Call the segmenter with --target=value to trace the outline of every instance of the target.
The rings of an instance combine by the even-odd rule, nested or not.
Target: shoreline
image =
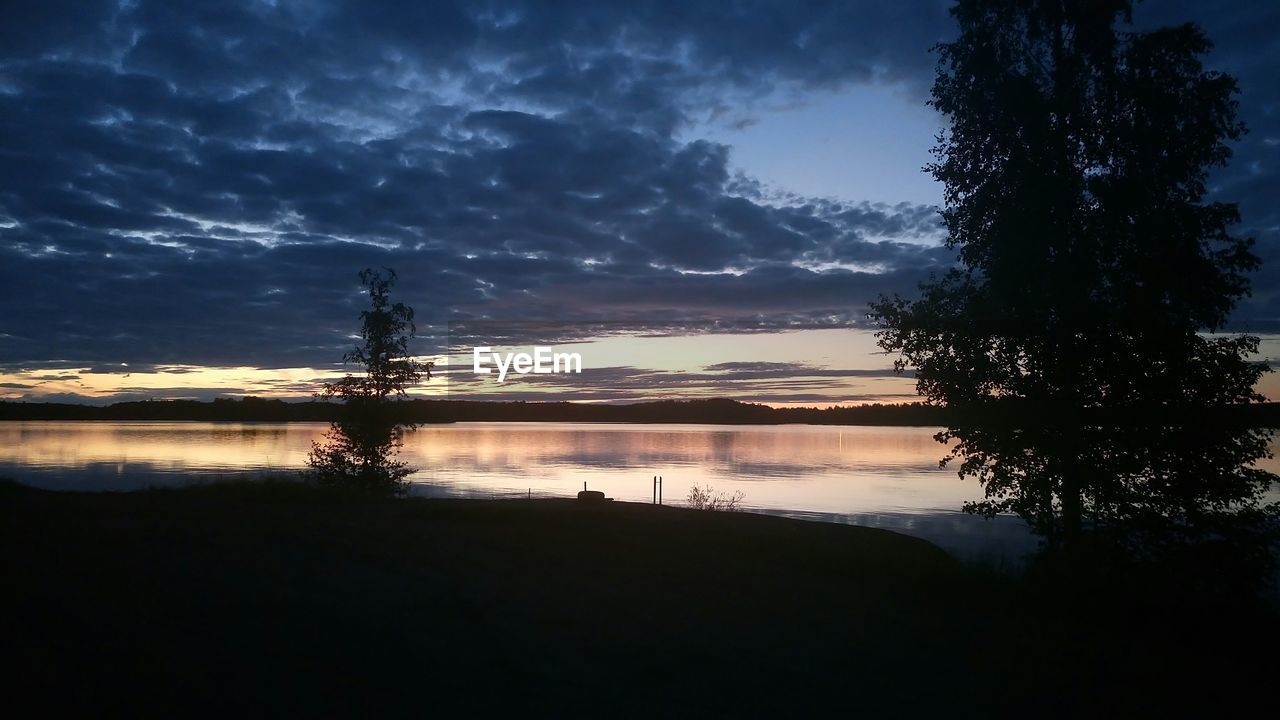
[[[1100,575],[1079,589],[961,563],[933,544],[889,531],[742,513],[719,513],[623,502],[583,505],[574,500],[373,499],[282,483],[206,485],[182,489],[98,494],[31,490],[5,482],[0,489],[7,577],[15,579],[3,600],[13,624],[9,650],[22,661],[9,675],[18,692],[54,705],[170,711],[403,714],[412,711],[638,715],[845,712],[851,702],[867,712],[985,716],[1057,709],[1063,715],[1089,715],[1104,698],[1110,711],[1247,707],[1265,696],[1274,663],[1250,663],[1242,649],[1278,638],[1274,614],[1201,604],[1123,576]],[[984,677],[1001,677],[1000,703],[994,710]]]
[[[766,422],[706,422],[682,420],[634,420],[529,420],[519,419],[497,420],[450,420],[420,421],[413,423],[417,427],[436,426],[491,424],[514,425],[551,425],[630,426],[634,425],[742,427],[784,427],[788,426],[811,427],[886,427],[941,428],[946,426],[937,424],[841,423],[822,423],[798,421]],[[112,418],[0,418],[0,423],[39,422],[44,423],[197,423],[274,424],[330,424],[330,419],[247,419],[225,418],[218,419],[190,418],[118,419]]]
[[[777,407],[725,398],[650,401],[622,404],[592,404],[557,401],[539,402],[412,398],[388,403],[388,412],[403,423],[438,425],[466,422],[705,425],[752,426],[812,425],[850,427],[946,427],[954,424],[1044,422],[1034,407],[994,406],[962,411],[918,402],[825,407]],[[339,418],[341,404],[315,401],[288,402],[281,400],[248,397],[235,399],[120,402],[104,406],[57,403],[0,401],[0,421],[104,421],[309,422],[328,422]],[[1280,428],[1280,402],[1223,406],[1214,410],[1215,421],[1246,427]],[[1147,418],[1141,410],[1131,415],[1098,415],[1097,422],[1123,424]],[[1178,419],[1178,414],[1161,408],[1159,417],[1163,423]],[[1205,420],[1203,410],[1182,419],[1196,424]]]

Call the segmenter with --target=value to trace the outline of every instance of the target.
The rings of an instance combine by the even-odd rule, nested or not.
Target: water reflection
[[[754,507],[824,512],[880,510],[905,512],[956,508],[973,496],[973,485],[958,482],[953,473],[936,468],[941,448],[931,439],[934,431],[924,428],[843,428],[808,426],[723,427],[690,425],[582,425],[529,423],[525,424],[475,424],[422,428],[405,448],[410,461],[424,469],[413,479],[453,489],[567,494],[582,488],[582,482],[617,499],[643,501],[651,498],[651,476],[663,475],[667,500],[680,501],[693,484],[710,484],[720,490],[743,492]]]
[[[570,496],[586,484],[619,500],[650,501],[653,475],[662,475],[666,503],[681,504],[690,486],[708,484],[726,492],[742,491],[751,510],[809,519],[884,527],[922,536],[966,555],[1017,554],[1031,546],[1022,524],[1011,518],[988,522],[956,512],[964,501],[978,497],[978,487],[936,467],[943,450],[932,438],[934,429],[803,426],[628,425],[527,423],[466,423],[422,428],[408,435],[403,459],[422,469],[411,478],[418,495],[486,497],[507,495]],[[0,422],[0,475],[49,489],[121,490],[302,468],[312,442],[328,428],[319,423],[82,422]]]
[[[304,465],[311,439],[320,437],[326,426],[322,424],[289,425],[270,423],[123,422],[1,422],[0,427],[0,474],[37,486],[51,489],[124,490],[181,484],[205,478],[295,469]]]

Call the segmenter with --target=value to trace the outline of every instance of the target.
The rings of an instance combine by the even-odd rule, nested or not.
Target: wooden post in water
[[[657,476],[653,476],[653,497],[652,504],[657,504]]]
[[[657,482],[658,490],[658,504],[662,506],[662,490],[663,480],[662,476],[658,476]]]

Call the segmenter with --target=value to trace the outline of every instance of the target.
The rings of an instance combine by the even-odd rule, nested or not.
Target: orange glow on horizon
[[[496,383],[496,375],[473,375],[470,355],[423,357],[437,363],[433,377],[408,392],[411,396],[480,400],[572,401],[586,403],[614,403],[662,400],[727,398],[781,408],[804,407],[845,407],[881,403],[919,402],[912,377],[891,373],[891,359],[876,347],[873,331],[828,329],[766,333],[671,336],[610,336],[559,347],[582,354],[584,371],[581,375],[518,375]],[[122,363],[115,372],[102,372],[100,367],[41,368],[0,373],[0,400],[95,402],[146,399],[201,399],[250,396],[296,400],[313,397],[324,381],[342,376],[345,369],[305,367],[278,368],[167,365],[132,371]],[[1257,387],[1268,400],[1280,400],[1280,374],[1268,373]],[[1280,355],[1280,336],[1264,336],[1259,359]]]

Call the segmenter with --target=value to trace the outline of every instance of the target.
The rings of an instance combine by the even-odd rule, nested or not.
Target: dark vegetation
[[[724,491],[717,491],[707,483],[702,486],[696,486],[691,487],[686,497],[686,507],[699,510],[735,512],[741,509],[742,502],[745,498],[745,493],[738,491],[731,493]]]
[[[577,711],[603,716],[695,716],[832,711],[921,716],[1153,716],[1209,709],[1223,717],[1267,697],[1274,674],[1275,617],[1265,607],[1198,572],[1153,575],[1136,566],[1091,568],[1086,584],[1068,587],[1033,572],[1017,579],[962,565],[928,543],[885,531],[737,513],[710,513],[616,502],[586,506],[569,500],[497,501],[393,499],[278,481],[127,493],[53,493],[0,484],[0,519],[7,586],[3,594],[10,707],[83,708],[100,715],[241,713],[313,716],[509,712],[561,716]]]
[[[500,402],[457,400],[409,399],[394,401],[397,413],[414,423],[478,422],[614,422],[661,423],[766,424],[800,423],[830,425],[913,426],[945,426],[957,414],[944,408],[917,403],[884,404],[880,403],[838,408],[779,408],[727,399],[664,401],[609,405],[562,402]],[[327,422],[339,417],[340,406],[320,401],[296,402],[248,397],[207,401],[167,400],[116,403],[106,406],[0,401],[0,420],[232,421],[243,422]],[[1218,409],[1219,421],[1252,427],[1280,428],[1280,403],[1259,403]],[[982,409],[990,416],[999,415],[1004,422],[1016,424],[1019,418],[1034,417],[1035,409],[1001,411],[990,407]]]
[[[1258,337],[1224,331],[1236,302],[1250,292],[1249,274],[1261,264],[1250,239],[1233,232],[1240,219],[1237,206],[1208,192],[1209,171],[1226,165],[1245,128],[1237,117],[1236,79],[1203,66],[1212,44],[1194,23],[1141,32],[1130,27],[1132,1],[960,0],[952,10],[960,33],[936,48],[940,60],[930,103],[946,121],[928,171],[945,186],[942,219],[958,265],[922,284],[917,298],[883,298],[872,306],[882,348],[899,356],[898,369],[914,369],[919,394],[954,411],[939,439],[949,440],[957,471],[982,483],[986,499],[966,505],[981,515],[1016,512],[1058,552],[1106,538],[1141,554],[1183,543],[1218,542],[1228,537],[1257,538],[1280,511],[1264,497],[1276,477],[1253,463],[1269,454],[1270,430],[1233,421],[1237,406],[1262,402],[1257,383],[1270,368],[1256,361]],[[1246,542],[1265,560],[1266,545]],[[1027,409],[1011,422],[1004,409]]]
[[[378,494],[399,494],[405,489],[405,478],[416,469],[397,459],[405,430],[414,428],[415,423],[396,411],[392,400],[405,397],[406,390],[430,375],[432,363],[419,363],[410,353],[409,344],[415,334],[414,309],[400,302],[392,303],[389,294],[397,276],[393,269],[384,268],[385,274],[368,268],[360,272],[359,277],[369,297],[369,308],[361,312],[360,342],[343,356],[343,362],[360,367],[359,374],[349,373],[339,380],[324,383],[319,397],[340,400],[340,408],[323,440],[312,444],[305,479],[312,484],[343,487]]]

